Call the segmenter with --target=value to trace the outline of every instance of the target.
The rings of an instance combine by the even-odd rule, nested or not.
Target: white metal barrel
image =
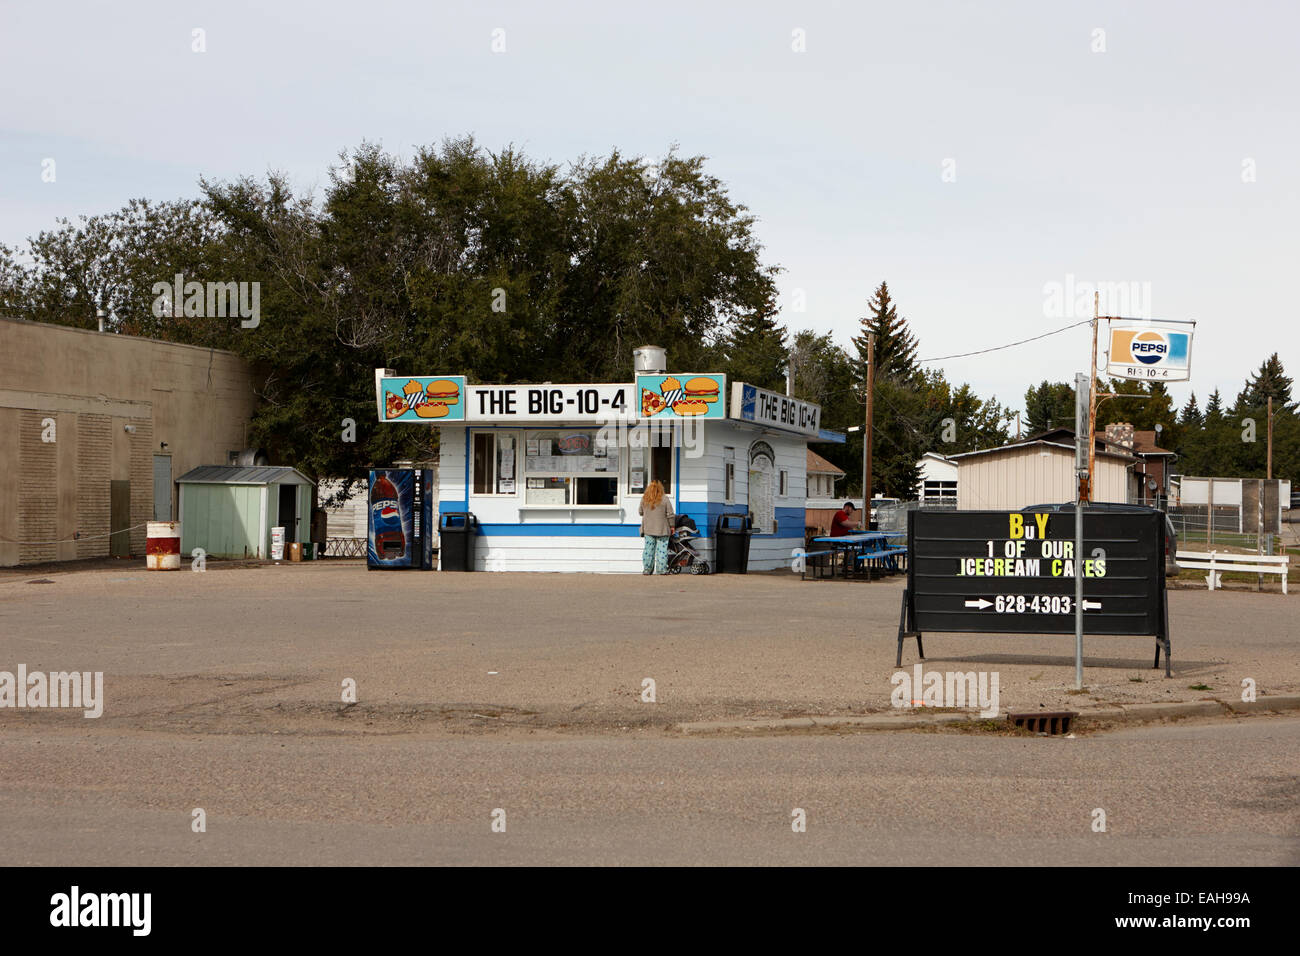
[[[146,552],[147,568],[151,570],[179,570],[181,566],[180,553],[181,527],[180,522],[148,522],[147,527]]]

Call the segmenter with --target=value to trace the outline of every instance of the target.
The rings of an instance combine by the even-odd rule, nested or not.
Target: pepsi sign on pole
[[[1151,325],[1128,324],[1111,327],[1107,371],[1111,377],[1135,380],[1158,381],[1184,381],[1190,379],[1190,358],[1192,335],[1191,331],[1173,331]]]

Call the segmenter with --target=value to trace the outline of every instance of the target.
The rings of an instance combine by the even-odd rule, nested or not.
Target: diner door
[[[751,446],[748,476],[748,502],[755,534],[773,534],[775,529],[774,492],[775,465],[773,452],[766,442],[758,441]]]

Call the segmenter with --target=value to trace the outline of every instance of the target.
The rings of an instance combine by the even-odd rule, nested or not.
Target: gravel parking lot
[[[802,582],[792,573],[669,577],[533,574],[368,573],[360,562],[333,561],[161,573],[134,568],[9,572],[0,577],[0,669],[104,671],[107,702],[102,722],[146,729],[234,732],[313,725],[332,730],[455,732],[510,730],[663,732],[677,721],[889,711],[902,578],[872,582]],[[926,636],[926,670],[998,672],[1001,709],[1072,709],[1105,703],[1194,700],[1239,695],[1242,678],[1254,678],[1262,695],[1300,691],[1300,667],[1292,598],[1270,593],[1171,591],[1174,678],[1152,668],[1154,641],[1149,638],[1092,637],[1085,640],[1085,695],[1074,695],[1072,638],[945,634]],[[0,720],[67,722],[66,713],[10,710]],[[343,680],[356,681],[357,704],[342,703]],[[655,704],[641,701],[645,678],[655,681]],[[903,666],[915,664],[915,642],[907,642]]]

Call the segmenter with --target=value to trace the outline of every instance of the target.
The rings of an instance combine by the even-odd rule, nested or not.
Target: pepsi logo
[[[1163,333],[1148,330],[1135,335],[1130,345],[1131,354],[1136,361],[1146,365],[1154,365],[1163,360],[1169,353],[1168,343]]]

